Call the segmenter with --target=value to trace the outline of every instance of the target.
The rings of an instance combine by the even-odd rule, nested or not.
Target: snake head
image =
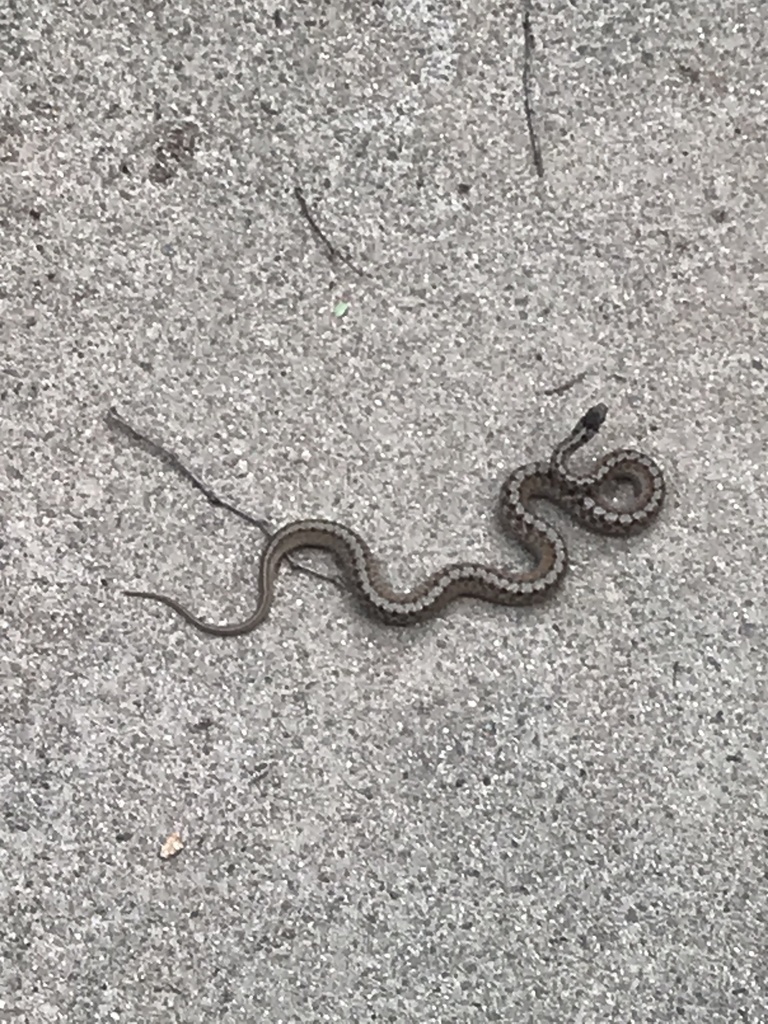
[[[577,430],[583,429],[592,436],[600,429],[606,418],[608,410],[606,404],[600,403],[587,411],[582,417],[577,425]]]

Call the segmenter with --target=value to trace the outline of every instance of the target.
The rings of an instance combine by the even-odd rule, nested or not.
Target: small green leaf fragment
[[[334,315],[338,318],[343,317],[346,313],[349,307],[349,303],[343,301],[339,301],[335,306],[333,310]]]

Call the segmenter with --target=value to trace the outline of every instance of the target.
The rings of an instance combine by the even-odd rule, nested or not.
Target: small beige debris
[[[184,845],[183,841],[179,832],[175,831],[167,837],[160,850],[159,855],[161,859],[169,859],[175,857],[183,849]]]

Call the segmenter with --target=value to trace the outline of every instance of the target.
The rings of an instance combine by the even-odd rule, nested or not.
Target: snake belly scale
[[[390,625],[410,625],[426,620],[458,598],[470,597],[505,606],[534,604],[549,596],[561,582],[567,569],[567,548],[557,530],[530,510],[531,499],[545,498],[563,507],[572,517],[594,532],[627,537],[646,527],[656,517],[663,504],[665,485],[661,468],[645,454],[630,449],[613,451],[599,459],[590,475],[576,476],[569,468],[569,460],[575,452],[593,438],[605,420],[607,408],[602,404],[590,408],[547,460],[528,464],[513,471],[501,487],[500,514],[506,529],[534,556],[535,564],[529,571],[513,572],[484,564],[456,563],[441,568],[407,592],[397,592],[388,584],[382,567],[360,534],[337,522],[318,519],[299,520],[285,525],[270,538],[262,554],[259,571],[259,596],[256,610],[242,622],[217,626],[200,619],[174,598],[148,591],[124,591],[128,596],[154,600],[167,605],[200,631],[213,636],[228,637],[249,633],[265,620],[273,603],[274,583],[282,559],[299,548],[321,548],[333,553],[352,591],[367,611]],[[631,484],[633,499],[619,510],[606,502],[605,489],[620,481]]]

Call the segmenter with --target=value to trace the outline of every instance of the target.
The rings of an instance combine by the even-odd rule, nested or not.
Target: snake
[[[359,533],[341,523],[323,519],[304,519],[288,523],[273,534],[262,552],[258,574],[259,592],[256,608],[244,621],[219,626],[202,620],[173,597],[149,591],[123,591],[126,596],[159,602],[171,608],[188,623],[206,635],[230,637],[248,634],[266,619],[273,604],[274,584],[281,561],[300,548],[325,549],[333,555],[353,593],[367,612],[389,625],[411,625],[430,619],[458,598],[474,598],[500,606],[535,605],[553,593],[566,575],[568,560],[566,544],[557,529],[531,511],[531,500],[545,499],[561,507],[574,519],[592,532],[626,538],[646,528],[660,512],[666,492],[662,469],[646,454],[630,449],[613,450],[599,459],[589,474],[577,475],[569,468],[572,456],[595,436],[606,419],[607,407],[602,403],[589,408],[566,437],[556,445],[549,459],[522,465],[508,475],[501,488],[499,511],[503,526],[534,557],[534,567],[521,572],[463,561],[442,567],[407,592],[398,592],[389,584],[383,567]],[[606,490],[622,481],[630,485],[633,497],[618,508],[606,496]]]

